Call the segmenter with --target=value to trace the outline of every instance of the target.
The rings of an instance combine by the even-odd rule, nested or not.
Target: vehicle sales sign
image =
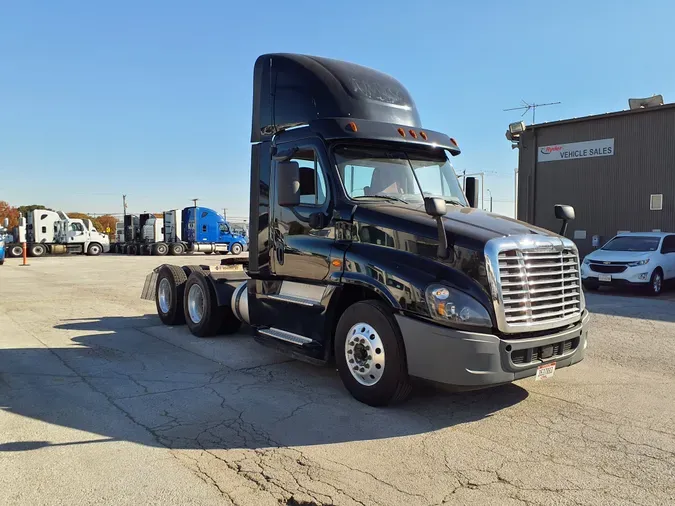
[[[566,160],[595,157],[610,156],[614,154],[614,138],[606,139],[573,143],[544,146],[540,147],[538,151],[538,162],[544,162]]]

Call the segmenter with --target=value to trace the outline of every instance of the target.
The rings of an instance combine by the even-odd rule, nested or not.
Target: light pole
[[[490,189],[486,189],[487,193],[488,192],[490,200],[490,213],[494,212],[493,211],[493,197]]]

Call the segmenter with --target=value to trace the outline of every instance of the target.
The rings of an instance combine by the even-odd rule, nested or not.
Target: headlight
[[[628,263],[628,266],[632,266],[630,267],[645,265],[649,263],[650,259],[645,259],[637,261]]]
[[[433,319],[448,324],[456,323],[465,325],[485,327],[492,327],[492,322],[490,316],[486,308],[476,300],[470,296],[459,291],[437,284],[432,284],[426,290],[426,299],[430,314]]]

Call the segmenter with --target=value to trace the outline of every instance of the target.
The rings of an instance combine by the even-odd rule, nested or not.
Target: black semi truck
[[[235,332],[243,321],[252,327],[255,339],[297,358],[322,365],[334,361],[345,386],[356,399],[373,406],[404,400],[411,390],[411,377],[469,389],[502,384],[530,376],[549,377],[555,369],[582,361],[586,350],[588,317],[580,281],[578,252],[573,242],[560,235],[511,219],[475,209],[476,192],[463,193],[449,160],[461,152],[456,141],[446,135],[423,128],[412,97],[398,81],[383,73],[347,62],[295,54],[270,54],[259,57],[254,67],[254,93],[251,142],[250,252],[247,261],[236,271],[237,258],[224,260],[217,267],[162,265],[147,276],[142,297],[155,300],[160,319],[169,326],[186,322],[192,334],[201,337]],[[558,205],[555,214],[565,222],[573,217],[573,209]]]

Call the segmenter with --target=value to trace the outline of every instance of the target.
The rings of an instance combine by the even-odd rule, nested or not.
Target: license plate
[[[599,274],[599,281],[602,282],[611,282],[611,275],[607,274]]]
[[[556,364],[555,362],[546,364],[540,365],[537,369],[535,381],[544,380],[550,378],[554,375]]]

